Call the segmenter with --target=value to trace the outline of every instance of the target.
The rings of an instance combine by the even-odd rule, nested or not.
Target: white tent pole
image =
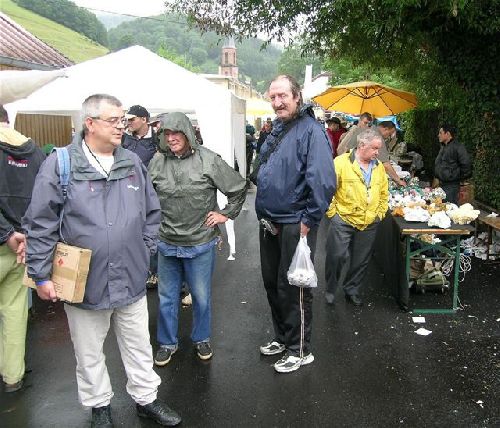
[[[75,128],[75,132],[79,132],[82,130],[83,126],[82,120],[80,112],[72,112],[71,116],[74,128]]]
[[[9,120],[9,126],[12,128],[14,128],[16,118],[18,113],[18,109],[17,108],[10,105],[4,105],[4,107],[8,114]]]

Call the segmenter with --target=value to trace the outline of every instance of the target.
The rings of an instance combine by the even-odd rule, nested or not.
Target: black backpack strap
[[[290,129],[292,128],[296,121],[292,121],[292,122],[285,125],[282,131],[273,142],[269,148],[270,149],[265,152],[264,156],[260,156],[260,165],[265,164],[268,160],[270,158],[271,154],[275,152],[278,146],[281,142]]]

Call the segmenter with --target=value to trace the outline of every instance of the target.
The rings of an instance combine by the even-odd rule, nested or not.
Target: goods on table
[[[479,210],[475,210],[471,204],[467,203],[461,206],[457,209],[451,210],[448,212],[448,216],[452,219],[454,223],[459,224],[467,224],[475,220],[479,216],[480,212]]]
[[[479,214],[479,210],[474,210],[471,204],[464,204],[459,208],[454,204],[442,202],[446,198],[446,194],[442,188],[421,188],[417,176],[408,181],[407,187],[398,187],[390,183],[389,190],[390,190],[389,207],[392,211],[392,215],[397,216],[404,217],[406,221],[417,222],[428,222],[428,226],[434,226],[445,229],[451,227],[451,221],[456,224],[467,224],[476,219]]]
[[[416,206],[414,207],[407,207],[403,208],[404,215],[404,219],[407,221],[414,222],[423,222],[427,221],[430,217],[430,215],[428,211],[420,206]]]
[[[396,206],[392,211],[392,215],[395,216],[400,217],[404,217],[404,214],[403,207],[399,206]]]
[[[449,217],[447,215],[445,211],[438,211],[431,215],[431,216],[428,222],[428,226],[436,226],[442,229],[447,229],[451,227],[451,221]]]

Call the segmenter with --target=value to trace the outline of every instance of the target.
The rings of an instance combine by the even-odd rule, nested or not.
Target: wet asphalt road
[[[180,413],[185,427],[441,427],[499,427],[500,423],[500,285],[499,266],[474,259],[472,268],[461,285],[460,298],[464,309],[453,315],[426,315],[425,328],[433,332],[428,336],[418,336],[414,331],[421,326],[413,323],[411,314],[401,312],[376,267],[371,265],[364,292],[365,304],[361,309],[348,305],[340,295],[334,308],[324,303],[324,244],[327,224],[322,224],[318,242],[316,264],[320,287],[315,291],[313,333],[314,363],[289,374],[276,374],[272,365],[279,357],[261,357],[257,347],[272,337],[270,315],[260,276],[256,217],[253,208],[254,194],[249,194],[244,210],[236,221],[237,253],[235,261],[227,261],[227,245],[219,254],[213,284],[213,359],[206,363],[197,359],[190,341],[191,309],[182,309],[180,323],[180,348],[166,367],[156,369],[163,380],[158,395]],[[81,407],[77,400],[74,357],[62,304],[43,303],[36,299],[34,316],[30,322],[27,349],[27,364],[32,370],[27,377],[28,389],[10,396],[0,391],[0,427],[89,427],[90,411]],[[134,403],[125,390],[126,379],[114,336],[110,334],[104,347],[115,395],[111,404],[115,427],[154,427],[154,423],[136,417]],[[428,293],[424,296],[411,294],[411,306],[451,306],[451,296]],[[155,291],[149,291],[150,329],[154,346],[157,297]]]

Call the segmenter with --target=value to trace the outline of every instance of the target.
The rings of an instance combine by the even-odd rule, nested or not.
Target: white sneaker
[[[313,354],[311,353],[309,353],[309,354],[303,357],[301,362],[301,366],[307,365],[313,362],[314,360],[315,359]]]
[[[302,360],[300,357],[295,356],[286,354],[281,359],[277,361],[274,365],[275,370],[280,373],[288,373],[296,370],[300,368]]]
[[[285,350],[285,345],[280,343],[276,341],[272,341],[265,344],[267,345],[260,346],[260,350],[261,354],[266,355],[273,355],[281,353]]]
[[[288,355],[283,356],[283,358],[276,362],[274,365],[275,370],[280,373],[288,373],[299,369],[301,366],[311,364],[314,360],[314,355],[311,353],[301,358],[296,356]]]

